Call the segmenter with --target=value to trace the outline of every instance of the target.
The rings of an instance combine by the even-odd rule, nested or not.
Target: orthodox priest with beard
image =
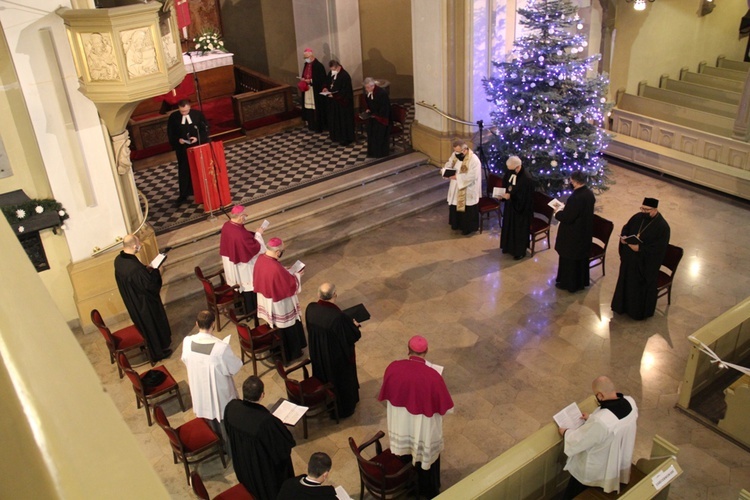
[[[503,220],[500,247],[503,253],[509,253],[513,255],[515,260],[522,260],[526,255],[530,240],[530,226],[533,215],[533,181],[522,165],[521,159],[516,156],[510,156],[506,163],[507,171],[502,184],[507,187],[504,197],[506,201],[503,211]]]
[[[556,288],[567,290],[572,293],[582,290],[590,284],[589,259],[593,235],[593,226],[595,197],[592,191],[587,187],[585,174],[579,170],[571,174],[570,181],[574,189],[565,206],[562,210],[556,212],[554,216],[560,223],[555,244],[555,249],[559,255],[558,273],[556,279]]]
[[[344,313],[335,303],[337,296],[335,284],[323,283],[318,290],[319,301],[308,304],[305,314],[309,344],[309,351],[314,376],[324,382],[332,383],[336,393],[339,417],[344,418],[352,415],[359,400],[355,348],[355,344],[361,337],[358,323]]]
[[[619,314],[627,314],[635,320],[642,320],[654,315],[657,298],[657,281],[659,270],[664,258],[670,239],[670,226],[658,210],[658,200],[654,198],[645,198],[639,212],[633,216],[623,228],[620,237],[619,251],[621,259],[620,272],[611,306],[613,311]],[[633,236],[637,239],[628,238]]]

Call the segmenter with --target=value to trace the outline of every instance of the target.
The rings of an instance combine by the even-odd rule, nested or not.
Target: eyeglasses
[[[648,213],[655,209],[656,208],[648,207],[640,207],[640,211],[644,213]]]

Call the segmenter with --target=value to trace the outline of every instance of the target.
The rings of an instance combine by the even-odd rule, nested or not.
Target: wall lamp
[[[652,3],[656,0],[626,0],[626,3],[632,3],[635,5],[633,6],[636,11],[642,11],[646,9],[646,2]]]

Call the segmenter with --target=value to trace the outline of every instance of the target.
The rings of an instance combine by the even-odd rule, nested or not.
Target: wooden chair
[[[282,361],[277,359],[276,364],[277,371],[284,381],[289,401],[309,408],[303,417],[303,433],[305,440],[308,436],[307,418],[333,411],[338,425],[339,419],[336,398],[332,384],[322,382],[314,376],[310,376],[307,367],[311,362],[309,358],[286,370]],[[299,381],[288,377],[292,372],[300,369],[303,371],[303,380]]]
[[[185,467],[186,479],[190,485],[190,472],[189,465],[198,463],[218,455],[221,459],[223,466],[227,466],[221,439],[209,426],[204,419],[197,417],[176,428],[172,428],[163,409],[157,404],[154,408],[154,416],[158,424],[168,436],[173,453],[173,460],[176,465],[180,460]]]
[[[593,215],[593,236],[590,248],[589,259],[589,265],[590,269],[595,267],[601,265],[603,276],[606,276],[606,269],[605,262],[608,245],[609,240],[614,227],[614,223],[595,214]]]
[[[479,233],[483,233],[483,222],[485,218],[489,219],[491,213],[496,211],[499,225],[501,225],[502,215],[501,206],[502,208],[502,200],[492,197],[493,188],[498,187],[503,187],[503,177],[490,173],[488,176],[486,190],[486,196],[480,198],[478,203],[479,217]]]
[[[255,319],[255,327],[251,328],[245,321],[247,317],[237,318],[234,311],[230,311],[229,317],[236,327],[239,339],[241,350],[241,358],[244,365],[246,356],[252,361],[253,370],[253,374],[257,376],[257,362],[271,358],[280,358],[285,365],[286,361],[284,355],[282,341],[278,334],[278,329],[274,328],[267,324],[259,325],[257,315],[252,315]]]
[[[214,500],[253,500],[256,498],[241,484],[237,484],[214,497]],[[192,488],[195,494],[202,500],[211,500],[198,472],[196,470],[190,475]]]
[[[362,499],[366,490],[378,499],[394,498],[405,493],[417,493],[417,478],[416,471],[411,462],[404,462],[389,449],[383,450],[380,440],[385,436],[384,431],[378,431],[378,433],[364,443],[358,446],[352,437],[348,438],[350,447],[357,460],[360,476],[360,500]],[[362,456],[362,452],[375,443],[375,455],[368,459]]]
[[[535,255],[535,245],[538,241],[547,240],[547,247],[550,248],[550,227],[552,218],[554,214],[554,209],[547,204],[554,199],[541,192],[534,192],[532,198],[533,210],[534,214],[532,219],[530,228],[531,238],[531,256]]]
[[[393,103],[391,105],[391,129],[390,133],[392,144],[392,146],[395,146],[395,141],[397,137],[400,139],[403,149],[406,150],[409,143],[407,139],[407,129],[406,125],[407,115],[407,111],[405,107],[399,104]]]
[[[194,272],[203,285],[208,310],[213,311],[216,317],[216,323],[217,331],[222,330],[221,321],[221,315],[228,317],[228,312],[233,309],[238,308],[244,311],[244,301],[237,285],[231,286],[226,283],[223,269],[209,275],[204,275],[200,267],[196,265]],[[215,285],[211,280],[219,276],[219,284]]]
[[[355,128],[355,138],[358,142],[358,138],[366,136],[365,132],[367,124],[367,120],[360,117],[360,114],[367,109],[366,101],[366,97],[365,93],[361,93],[358,98],[358,107],[354,110]]]
[[[131,325],[119,330],[112,332],[105,324],[100,313],[96,308],[91,311],[91,319],[93,324],[98,328],[105,340],[109,353],[110,361],[111,365],[116,363],[116,357],[119,352],[124,354],[137,349],[142,353],[145,353],[152,366],[154,366],[154,362],[144,337],[135,325]],[[119,377],[122,379],[124,375],[121,367],[117,364]]]
[[[671,295],[673,280],[678,266],[683,256],[684,252],[682,248],[669,243],[662,264],[662,268],[666,268],[667,272],[660,269],[657,278],[657,299],[667,294],[668,300],[668,305],[671,305]]]
[[[136,397],[137,407],[140,408],[143,404],[147,416],[148,426],[152,425],[150,406],[152,406],[157,399],[159,404],[177,397],[181,410],[186,411],[179,389],[178,384],[169,372],[164,366],[158,366],[152,369],[164,373],[166,377],[162,383],[154,387],[149,387],[145,386],[142,379],[146,372],[139,374],[132,369],[127,358],[121,351],[117,356],[117,360],[120,366],[131,382]]]

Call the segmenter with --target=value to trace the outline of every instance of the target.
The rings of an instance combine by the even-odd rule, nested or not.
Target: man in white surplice
[[[229,345],[220,339],[212,335],[215,324],[215,316],[212,311],[205,310],[198,313],[196,324],[199,330],[196,334],[186,336],[183,342],[181,359],[186,366],[190,391],[195,416],[205,419],[217,433],[223,433],[220,423],[223,417],[225,405],[230,401],[239,397],[232,377],[242,368],[243,364],[239,357],[234,354]]]
[[[564,440],[564,452],[568,458],[564,470],[570,471],[571,477],[564,498],[570,500],[589,487],[600,487],[607,493],[614,491],[620,492],[620,484],[627,484],[630,479],[631,464],[636,434],[638,411],[636,404],[632,397],[617,392],[612,381],[607,376],[600,376],[593,381],[592,388],[600,407],[590,414],[584,413],[582,417],[586,422],[576,429],[558,429]]]

